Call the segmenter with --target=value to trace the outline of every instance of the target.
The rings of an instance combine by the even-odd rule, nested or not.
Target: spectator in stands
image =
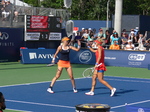
[[[109,49],[115,50],[119,50],[120,48],[120,46],[116,43],[119,41],[114,41],[114,44],[109,47]]]
[[[91,28],[88,28],[88,32],[89,34],[93,31],[92,30]]]
[[[75,47],[77,48],[78,46],[78,40],[81,40],[80,32],[78,31],[77,30],[77,34],[73,40],[71,40],[71,43],[69,44],[71,44]]]
[[[85,33],[82,35],[81,42],[81,47],[86,47],[86,44],[88,40],[89,34],[88,33],[88,29],[85,29]]]
[[[0,112],[4,112],[2,111],[5,110],[6,106],[5,103],[5,99],[1,91],[0,93]]]
[[[91,31],[88,37],[88,41],[92,39],[93,40],[95,40],[93,31]]]
[[[85,32],[85,28],[82,28],[81,33],[80,31],[80,36],[84,36],[83,35]]]
[[[13,22],[18,22],[18,16],[21,9],[21,7],[17,8],[15,6],[14,15]]]
[[[123,33],[127,39],[128,38],[128,34],[126,33],[126,29],[123,29],[121,35],[121,37],[123,37]]]
[[[146,41],[146,34],[144,37],[142,33],[141,35],[140,33],[138,43],[139,44],[137,48],[139,50],[145,50],[146,48],[145,49],[144,45]]]
[[[140,32],[138,31],[136,37],[138,42],[139,38]]]
[[[125,49],[124,48],[128,42],[128,37],[126,37],[126,33],[123,33],[121,39],[121,49]]]
[[[83,41],[87,41],[89,34],[88,33],[88,29],[85,29],[85,32],[82,36]]]
[[[97,38],[104,40],[102,41],[105,41],[106,37],[106,34],[102,31],[104,30],[100,28],[98,34],[97,33]],[[105,42],[104,42],[102,44],[103,47],[105,44]]]
[[[2,32],[0,32],[0,39],[2,35]]]
[[[111,35],[110,38],[111,39],[112,38],[114,33],[117,33],[116,30],[113,30]],[[111,41],[110,40],[110,42],[111,42]]]
[[[134,30],[135,29],[131,29],[129,34],[128,37],[132,36],[131,35],[132,32],[133,34]]]
[[[149,38],[144,45],[144,46],[147,48],[145,49],[150,51],[150,38]]]
[[[120,38],[118,37],[118,33],[115,32],[111,38],[110,41],[111,41],[111,45],[115,44],[114,43],[114,41],[117,41],[117,45],[118,43],[120,46]]]
[[[98,37],[99,38],[104,40],[106,37],[105,33],[103,33],[103,29],[99,29],[99,31],[97,35]]]
[[[131,30],[130,37],[129,35],[128,40],[131,40],[133,44],[137,44],[137,42],[138,42],[134,32],[132,31]]]
[[[96,29],[94,27],[93,32],[95,36],[96,33]]]
[[[128,40],[128,44],[126,45],[125,50],[134,50],[135,47],[133,43],[132,45],[132,40]]]
[[[135,27],[134,31],[135,33],[135,35],[136,37],[139,31],[139,27]]]
[[[88,41],[88,45],[92,47],[93,43],[93,39],[89,39]]]
[[[109,30],[106,30],[105,33],[106,37],[105,42],[106,46],[109,46],[110,44],[110,34]]]
[[[94,41],[93,43],[93,39],[90,39],[87,44],[89,46],[94,49],[97,49],[97,47],[95,43]]]
[[[0,17],[3,17],[2,12],[4,11],[5,5],[6,5],[4,0],[2,0],[0,7]],[[2,19],[3,21],[3,18]]]
[[[6,1],[5,5],[2,9],[2,15],[3,19],[1,20],[7,20],[11,12],[12,8],[12,3],[11,5],[10,1]]]
[[[142,44],[143,41],[146,41],[146,37],[144,36],[142,35],[144,34],[139,34],[139,38],[138,43],[141,44]]]

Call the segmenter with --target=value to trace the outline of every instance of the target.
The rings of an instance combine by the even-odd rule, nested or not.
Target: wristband
[[[88,46],[86,47],[90,48],[92,47]]]
[[[80,47],[82,46],[78,45],[78,49],[82,48]]]
[[[98,63],[95,63],[95,65],[98,65]]]
[[[52,58],[52,61],[55,61],[55,58]]]

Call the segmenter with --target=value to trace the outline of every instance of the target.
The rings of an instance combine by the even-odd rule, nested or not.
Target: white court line
[[[109,80],[120,81],[133,82],[139,82],[146,83],[150,83],[150,79],[149,81],[145,81],[135,80],[128,80],[120,79],[116,79],[106,78],[104,79]]]
[[[112,79],[110,78],[106,78],[104,79],[109,80],[122,81],[133,82],[137,82],[150,83],[150,81],[146,81],[132,80],[123,80],[129,77],[115,77],[118,78],[123,78],[121,79],[114,79],[115,76],[104,76],[107,77],[114,77]],[[40,82],[26,83],[20,84],[8,85],[0,86],[1,87],[6,87],[19,86],[27,85],[36,84],[47,83],[52,81],[42,81]],[[56,80],[59,81],[66,81],[71,79],[62,79],[60,80]],[[130,78],[133,79],[143,79],[141,78]],[[82,77],[83,78],[74,78],[77,79],[86,79]],[[148,80],[149,80],[149,79],[148,78]]]
[[[52,81],[43,81],[39,82],[27,83],[20,84],[8,85],[0,86],[1,87],[6,87],[19,86],[29,85],[33,84],[37,84],[48,83],[49,82],[50,83]],[[66,81],[71,79],[62,79],[60,80],[56,80],[59,81]],[[84,79],[82,78],[74,78],[77,79]]]
[[[68,108],[74,109],[76,107],[67,106],[59,105],[49,104],[39,103],[31,102],[21,101],[13,100],[9,100],[5,99],[7,100],[5,101],[18,103],[31,104],[36,105],[49,106],[57,107]]]
[[[127,104],[116,106],[110,108],[113,109],[123,107],[127,105],[132,105],[144,103],[150,102],[150,100],[146,100],[144,101],[136,102]]]
[[[31,102],[21,101],[13,100],[9,100],[5,99],[7,100],[5,101],[18,103],[31,104],[36,105],[49,106],[55,107],[68,108],[75,109],[75,107],[68,106],[60,105],[49,104],[39,103]],[[150,102],[150,100],[146,100],[144,101],[136,102],[122,105],[111,107],[111,109],[113,109],[123,107],[127,105],[132,105],[144,103]],[[31,111],[27,111],[25,112],[29,112]]]
[[[105,76],[106,77],[110,77],[117,78],[121,78],[128,79],[126,78],[133,79],[139,79],[142,80],[140,79],[146,80],[150,80],[150,78],[146,79],[148,78],[141,78],[129,77],[123,77],[119,76],[121,77],[117,76],[107,76],[109,75]]]

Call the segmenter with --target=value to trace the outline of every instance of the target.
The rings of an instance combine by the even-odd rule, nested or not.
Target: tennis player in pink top
[[[95,53],[96,59],[95,69],[92,77],[92,84],[91,91],[84,94],[89,95],[94,95],[94,91],[96,83],[96,81],[97,77],[100,82],[111,90],[111,92],[110,96],[113,96],[115,94],[116,90],[116,88],[114,88],[104,80],[104,71],[106,71],[106,68],[104,62],[104,48],[100,45],[102,45],[103,41],[102,39],[99,39],[95,40],[95,45],[96,43],[97,48],[96,50],[91,48],[89,45],[88,47],[90,50],[91,51]]]

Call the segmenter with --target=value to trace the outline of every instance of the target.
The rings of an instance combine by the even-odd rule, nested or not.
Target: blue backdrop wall
[[[0,62],[13,61],[15,61],[19,59],[20,53],[20,52],[19,48],[23,45],[24,45],[23,39],[24,29],[18,28],[0,28],[0,33],[1,31],[0,36]]]
[[[98,21],[94,20],[72,20],[74,21],[74,25],[75,27],[79,27],[80,32],[82,29],[83,28],[90,28],[94,29],[95,27],[96,31],[97,33],[99,29],[99,28],[103,28],[106,27],[106,21],[100,21],[96,20]],[[113,22],[109,21],[109,27],[110,29],[112,24],[111,23]]]
[[[150,58],[150,52],[148,51],[130,51],[112,50],[105,50],[105,64],[108,66],[115,66],[130,67],[147,68],[150,63],[149,56]],[[33,63],[37,64],[38,63],[51,63],[53,56],[56,50],[57,49],[23,49],[21,50],[22,54],[22,63],[26,64]],[[86,64],[90,64],[94,65],[95,63],[95,54],[90,51],[87,49],[82,49],[78,52],[71,50],[70,55],[70,59],[71,63]],[[56,62],[57,62],[59,58],[59,54],[57,58],[56,57]]]

